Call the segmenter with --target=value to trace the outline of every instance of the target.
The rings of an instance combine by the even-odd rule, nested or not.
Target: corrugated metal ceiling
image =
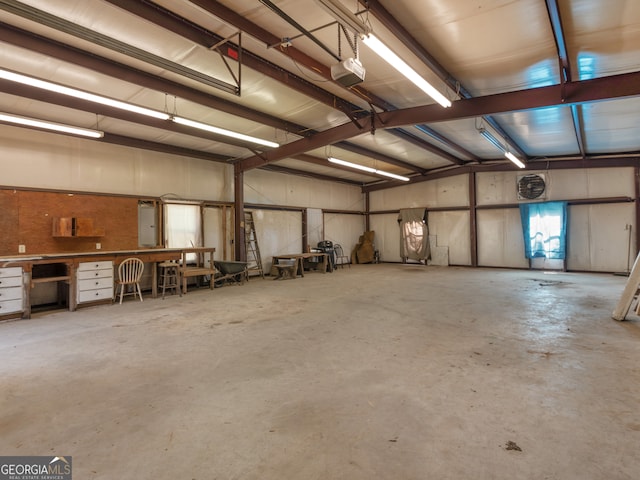
[[[0,0],[0,67],[280,143],[280,148],[261,152],[239,141],[122,117],[96,109],[36,95],[0,80],[0,111],[93,128],[97,126],[113,141],[142,140],[211,154],[214,160],[238,162],[240,170],[270,163],[290,171],[359,184],[395,182],[326,164],[327,155],[418,179],[442,169],[499,162],[510,168],[500,151],[477,134],[484,127],[534,168],[537,160],[576,159],[576,165],[597,156],[638,157],[640,148],[640,2],[633,0],[569,0],[428,0],[342,1],[370,25],[377,36],[454,102],[444,118],[388,128],[389,113],[435,103],[358,41],[358,54],[366,70],[365,82],[349,90],[328,79],[329,66],[354,53],[332,17],[314,0],[259,1],[115,0]],[[566,78],[578,91],[591,80],[614,76],[605,86],[611,99],[574,104],[559,97],[549,106],[534,108],[536,95],[517,112],[503,105],[492,116],[471,115],[470,99],[502,102],[500,94],[557,85]],[[221,39],[229,39],[223,50],[240,40],[244,51],[242,69],[227,57],[228,66],[211,46]],[[234,85],[233,75],[241,74],[239,97],[198,80],[198,75]],[[634,85],[619,93],[617,79],[620,74],[637,74]],[[312,33],[313,39],[301,33],[284,14]],[[112,39],[116,47],[106,48],[104,38]],[[117,48],[118,42],[134,48],[130,51]],[[148,55],[132,57],[134,49]]]

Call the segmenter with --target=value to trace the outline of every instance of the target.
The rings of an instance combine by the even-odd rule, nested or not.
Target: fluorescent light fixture
[[[0,113],[0,122],[5,122],[25,126],[38,128],[88,137],[93,138],[102,138],[105,134],[101,131],[88,129],[36,119],[3,113]]]
[[[392,178],[403,181],[409,181],[410,178],[403,176],[365,166],[353,163],[332,157],[328,157],[328,161],[332,163],[364,171],[370,173],[386,176]]]
[[[369,28],[353,13],[338,1],[326,0],[315,0],[319,4],[341,24],[353,32],[360,35],[364,35],[369,32]]]
[[[507,158],[517,166],[520,168],[525,168],[525,166],[523,162],[518,159],[515,155],[508,151],[504,153],[506,158]]]
[[[128,111],[163,120],[168,120],[171,116],[163,112],[150,109],[83,91],[21,74],[6,70],[0,68],[0,79],[3,79],[62,94],[100,104],[109,106]]]
[[[483,128],[480,128],[479,131],[480,135],[482,136],[497,148],[503,152],[506,152],[505,148],[490,132]]]
[[[484,128],[480,128],[479,133],[488,141],[497,148],[504,153],[505,157],[507,158],[517,166],[520,168],[525,168],[524,163],[513,154],[497,139],[488,131]]]
[[[446,108],[451,106],[451,101],[442,94],[421,76],[411,67],[385,45],[376,37],[372,34],[367,34],[362,37],[364,43],[383,59],[407,78],[442,106]]]
[[[372,49],[377,54],[437,102],[445,108],[451,106],[451,101],[447,98],[421,76],[412,68],[371,33],[371,29],[358,17],[337,0],[315,0],[342,25],[355,33],[360,35],[364,43]]]
[[[273,142],[235,132],[224,129],[203,123],[191,120],[176,116],[172,116],[171,120],[179,124],[199,129],[213,133],[230,137],[249,142],[269,147],[275,148],[280,147],[278,143]]]

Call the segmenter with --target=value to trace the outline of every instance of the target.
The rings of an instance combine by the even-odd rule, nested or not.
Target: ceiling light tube
[[[403,181],[409,181],[410,179],[406,177],[381,170],[353,163],[332,157],[328,157],[328,161],[332,163],[364,171],[370,173],[386,176],[392,178]]]
[[[376,37],[372,34],[367,34],[362,37],[364,43],[383,59],[387,62],[442,106],[446,108],[451,106],[451,101],[447,98],[421,76],[411,67],[386,46]]]
[[[403,181],[408,181],[411,179],[410,178],[403,176],[384,171],[380,170],[375,170],[375,173],[395,179]]]
[[[168,120],[171,116],[163,112],[154,110],[94,94],[32,77],[13,72],[8,70],[0,69],[0,79],[3,79],[46,90],[104,105],[144,115],[163,120]]]
[[[274,142],[254,137],[231,131],[210,125],[176,116],[172,116],[171,120],[176,123],[198,129],[221,135],[230,137],[249,142],[269,147],[275,148],[279,147],[279,144]]]
[[[523,162],[518,159],[515,155],[508,151],[504,153],[506,158],[507,158],[517,166],[520,168],[525,168],[525,166]]]
[[[353,163],[332,157],[328,157],[328,161],[332,163],[360,170],[370,173],[375,173],[376,169],[369,167]]]
[[[93,138],[102,138],[105,132],[89,129],[51,122],[42,120],[19,116],[4,113],[0,113],[0,122],[5,122],[25,126],[38,128],[76,135],[78,135]]]
[[[480,135],[482,136],[493,145],[504,153],[506,152],[506,150],[502,143],[497,140],[490,132],[483,128],[480,128],[479,131]]]
[[[484,138],[497,148],[503,152],[506,158],[507,158],[517,166],[520,168],[525,168],[524,163],[513,154],[497,139],[488,131],[484,128],[480,128],[478,131]]]

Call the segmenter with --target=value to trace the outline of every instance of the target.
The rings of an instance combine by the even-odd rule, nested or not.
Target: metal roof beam
[[[383,7],[378,0],[358,0],[364,6],[395,36],[415,55],[428,67],[447,85],[454,91],[458,92],[461,97],[466,99],[473,98],[472,94],[454,77],[416,40],[400,22]],[[483,119],[489,124],[507,141],[514,151],[514,152],[525,158],[529,157],[526,153],[518,144],[504,129],[495,118],[488,116]]]
[[[490,95],[455,101],[450,108],[444,109],[438,104],[415,107],[378,114],[383,124],[389,128],[462,119],[545,107],[578,104],[623,97],[640,95],[640,72],[629,73],[568,83]],[[261,157],[255,156],[242,160],[238,166],[242,171],[252,169],[274,161],[330,144],[336,143],[361,134],[362,130],[350,124],[344,124],[315,134],[315,136],[295,141],[265,153]],[[371,127],[371,119],[361,119],[364,124],[365,130]]]
[[[334,146],[366,157],[409,170],[411,172],[426,173],[426,170],[410,163],[385,155],[381,153],[372,151],[368,149],[349,142],[335,142]]]
[[[255,24],[214,0],[191,0],[196,4],[222,20],[249,34],[268,45],[277,45],[281,39]],[[308,68],[328,80],[333,81],[330,72],[330,68],[301,52],[294,47],[289,46],[281,52],[292,58],[295,62]],[[348,89],[353,93],[365,100],[370,104],[384,110],[395,110],[397,107],[371,93],[360,85]],[[457,164],[460,160],[441,149],[434,150],[434,146],[427,146],[421,143],[420,147],[437,154],[450,161]],[[107,0],[125,4],[128,0]],[[451,140],[446,139],[447,146],[455,145]],[[323,102],[335,108],[341,103],[331,104]],[[287,84],[292,88],[299,90],[294,84]],[[344,108],[338,109],[345,112]],[[398,136],[403,136],[401,131]],[[456,145],[456,149],[462,148]]]
[[[546,6],[557,50],[559,63],[561,83],[572,81],[572,71],[559,6],[557,0],[546,0]],[[585,141],[581,107],[573,105],[571,109],[572,118],[574,130],[579,151],[582,158],[586,158]]]
[[[191,2],[225,22],[247,33],[268,46],[280,43],[282,39],[238,14],[234,11],[215,0],[190,0]],[[297,63],[306,67],[328,80],[333,81],[331,75],[330,68],[294,47],[290,46],[280,50],[285,55],[289,57]],[[353,93],[359,96],[369,103],[383,110],[395,108],[387,102],[361,87],[357,87],[349,90]]]
[[[0,78],[0,92],[31,99],[81,111],[126,121],[132,123],[182,134],[198,138],[202,138],[230,145],[251,149],[255,149],[255,144],[233,138],[208,132],[179,124],[168,120],[157,119],[105,105],[100,104],[66,95],[44,90],[34,87],[18,84]]]
[[[278,117],[269,115],[220,98],[190,87],[168,80],[153,75],[96,55],[87,53],[83,51],[56,41],[42,37],[4,23],[0,22],[0,37],[2,41],[25,49],[34,51],[124,81],[181,98],[233,115],[299,135],[303,135],[312,133],[304,126],[283,120]]]
[[[345,100],[286,70],[249,51],[242,49],[242,64],[295,90],[313,99],[338,110],[342,112],[350,118],[354,119],[370,114],[366,110]],[[208,48],[226,39],[175,14],[152,2],[144,0],[105,0],[127,11],[170,31],[174,32],[201,46]],[[233,58],[234,53],[230,52],[229,48],[236,53],[240,50],[238,45],[228,42],[228,49],[223,49],[219,52],[226,57]],[[211,5],[207,10],[215,10]]]

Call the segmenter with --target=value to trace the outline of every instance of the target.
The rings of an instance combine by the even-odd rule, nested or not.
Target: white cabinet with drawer
[[[95,262],[85,262],[79,263],[77,271],[77,303],[79,304],[101,300],[113,299],[113,280],[114,274],[112,261],[97,261]]]
[[[0,269],[0,316],[13,313],[24,311],[24,301],[23,272],[22,267],[5,267]]]

